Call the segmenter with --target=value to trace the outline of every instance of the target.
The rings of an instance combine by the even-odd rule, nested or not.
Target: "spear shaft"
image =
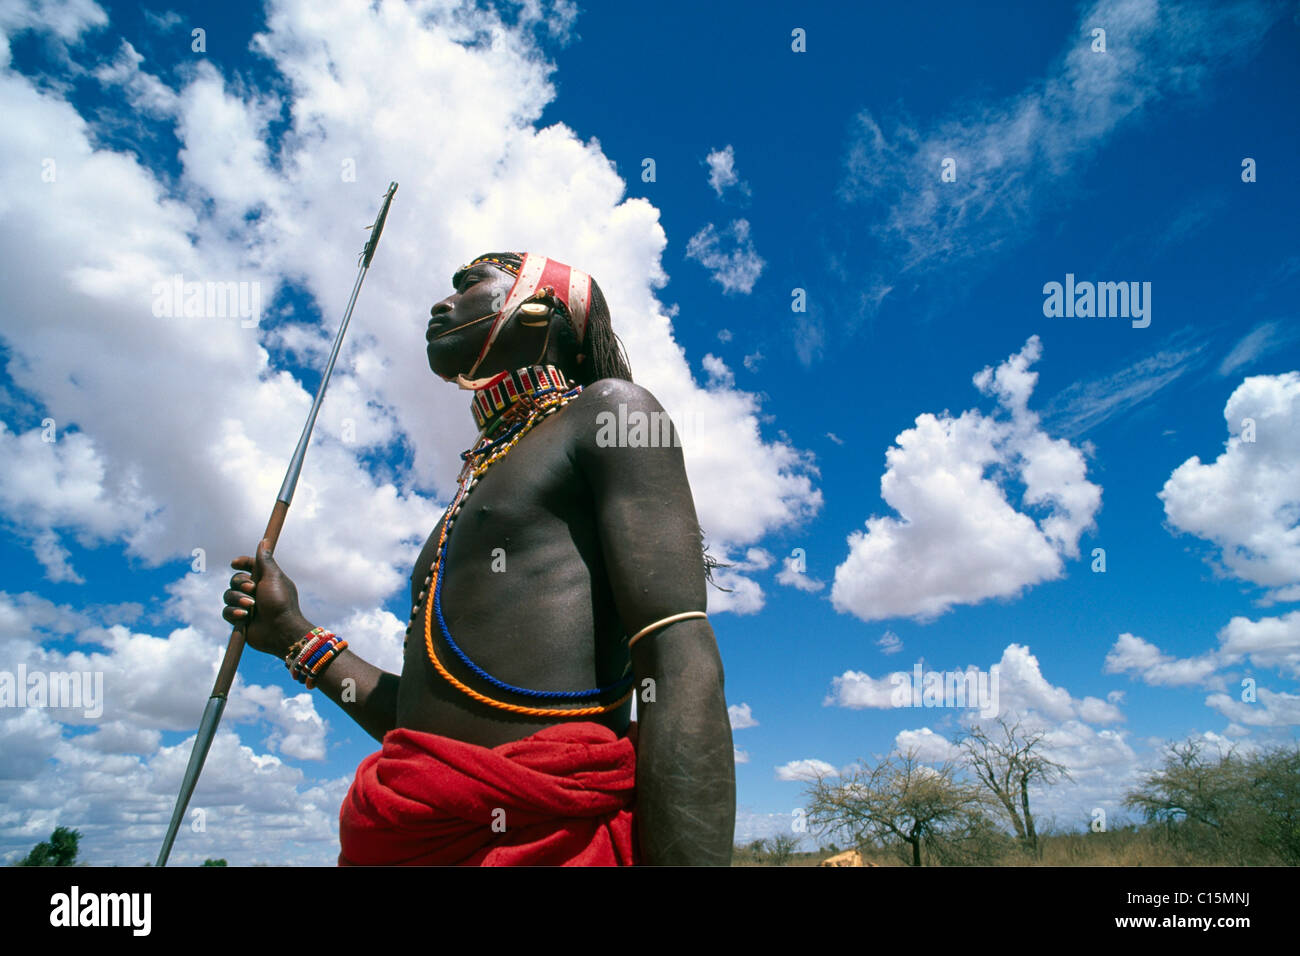
[[[394,181],[390,184],[361,256],[360,268],[330,355],[311,408],[273,508],[264,536],[270,551],[274,550],[296,487],[312,432],[361,287],[371,262],[398,184]],[[175,838],[220,722],[245,644],[245,622],[234,627],[197,733],[194,745],[156,865],[165,866]]]

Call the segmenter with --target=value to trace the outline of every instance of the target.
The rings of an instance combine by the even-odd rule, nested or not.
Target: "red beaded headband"
[[[471,378],[495,341],[506,320],[524,303],[543,294],[552,296],[564,304],[571,318],[577,339],[580,345],[584,340],[591,299],[591,277],[586,273],[539,254],[523,253],[522,263],[517,272],[508,263],[487,254],[472,261],[470,265],[480,262],[491,262],[515,274],[516,278],[502,308],[497,314],[479,355],[469,374]]]

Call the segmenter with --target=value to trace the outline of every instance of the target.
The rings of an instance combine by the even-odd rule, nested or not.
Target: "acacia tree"
[[[1256,843],[1275,854],[1284,863],[1291,866],[1300,865],[1300,746],[1293,743],[1290,747],[1280,746],[1269,750],[1256,759],[1251,778],[1250,803],[1259,810],[1261,821]]]
[[[1231,750],[1207,756],[1205,742],[1194,739],[1170,745],[1161,768],[1148,774],[1140,786],[1128,794],[1124,804],[1140,811],[1149,822],[1164,824],[1166,832],[1189,850],[1245,864],[1273,863],[1300,864],[1300,746],[1277,747],[1246,756]]]
[[[941,862],[972,862],[987,857],[995,837],[985,810],[987,799],[978,787],[963,784],[956,777],[957,765],[950,760],[934,768],[920,761],[914,748],[904,754],[887,756],[871,768],[860,764],[836,778],[819,773],[806,792],[809,820],[826,835],[842,834],[860,848],[877,841],[901,846],[910,865],[923,865],[923,853]]]
[[[1189,820],[1216,831],[1221,831],[1239,808],[1239,797],[1244,782],[1240,780],[1242,765],[1231,750],[1219,756],[1217,760],[1207,759],[1204,741],[1192,739],[1181,743],[1170,743],[1162,768],[1149,774],[1141,786],[1126,796],[1125,805],[1139,810],[1149,822],[1175,824],[1183,820]]]
[[[1010,725],[1003,717],[997,717],[998,730],[990,733],[977,724],[970,725],[958,742],[962,750],[964,763],[994,797],[1009,819],[1022,846],[1036,854],[1039,850],[1038,836],[1030,806],[1029,789],[1033,784],[1051,785],[1062,778],[1071,779],[1066,767],[1043,756],[1040,751],[1045,732],[1024,730],[1020,721]]]
[[[18,866],[73,866],[78,853],[78,846],[81,833],[77,830],[59,826],[53,832],[49,841],[43,841],[36,844],[27,856],[17,863]]]
[[[799,842],[797,838],[788,833],[778,833],[767,841],[767,852],[774,866],[784,866],[788,864]]]

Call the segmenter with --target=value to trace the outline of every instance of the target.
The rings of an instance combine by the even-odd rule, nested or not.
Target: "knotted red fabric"
[[[363,759],[340,813],[340,865],[635,865],[637,856],[633,816],[636,756],[633,741],[591,721],[552,726],[524,739],[489,749],[438,735],[403,729],[385,735],[381,750]]]

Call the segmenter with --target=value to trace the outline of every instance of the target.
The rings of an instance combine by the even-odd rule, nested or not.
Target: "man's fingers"
[[[243,555],[236,558],[231,561],[231,567],[241,570],[252,572],[255,568],[255,559],[251,556]]]
[[[225,602],[228,606],[250,608],[254,606],[254,599],[241,591],[232,589],[226,591],[223,597]]]
[[[275,567],[275,564],[270,547],[270,543],[264,538],[259,544],[258,550],[254,564],[254,569],[255,573],[259,579],[265,575],[265,572],[268,567]]]

